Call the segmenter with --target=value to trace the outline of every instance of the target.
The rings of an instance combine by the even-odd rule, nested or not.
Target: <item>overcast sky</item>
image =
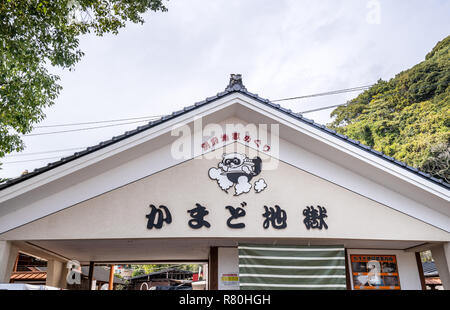
[[[146,13],[144,25],[129,25],[116,36],[110,35],[102,37],[84,36],[79,44],[85,55],[74,71],[54,71],[61,76],[62,91],[55,105],[46,110],[47,118],[39,125],[44,125],[127,118],[167,114],[224,90],[228,82],[230,73],[241,73],[247,90],[272,100],[372,84],[381,78],[385,80],[421,61],[437,42],[449,35],[450,25],[450,1],[442,0],[313,0],[309,1],[291,0],[172,0],[167,3],[168,13]],[[143,123],[86,131],[23,138],[27,147],[23,153],[33,153],[94,145],[143,124]],[[2,159],[3,165],[0,177],[15,177],[26,169],[32,171],[74,151],[26,156],[13,156]],[[346,94],[283,102],[284,106],[298,112],[319,107],[344,103],[358,94]],[[304,115],[322,124],[330,123],[330,110]],[[77,128],[77,127],[36,129],[33,133]],[[39,161],[17,162],[31,159],[43,159]]]

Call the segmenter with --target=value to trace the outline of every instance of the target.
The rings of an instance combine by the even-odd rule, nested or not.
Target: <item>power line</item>
[[[40,152],[29,153],[9,155],[5,156],[6,157],[27,156],[43,154],[71,151],[82,149],[87,147],[79,147],[75,148],[72,148],[57,150],[44,151]],[[358,101],[350,100],[345,103],[322,107],[314,109],[298,112],[300,114],[310,113],[335,107],[346,105],[352,101],[351,103],[361,102],[362,99]],[[19,163],[44,160],[57,159],[61,158],[61,156],[57,157],[49,157],[36,159],[22,160],[18,161],[4,162],[4,164],[15,163]],[[376,97],[371,99],[370,101],[384,98],[388,96],[392,96],[394,94],[384,94],[386,95]],[[98,127],[91,127],[89,128],[79,129],[75,130],[61,131],[64,132],[68,132],[73,131],[94,129]],[[122,123],[124,124],[119,124],[104,126],[99,126],[100,128],[112,126],[117,126],[124,125],[129,123]],[[135,122],[129,122],[134,124]],[[58,131],[53,133],[59,133]],[[137,121],[138,123],[142,121]],[[46,134],[48,133],[43,133]]]
[[[346,105],[351,104],[358,103],[364,101],[368,101],[364,99],[357,100],[355,101],[356,97],[355,99],[349,100],[349,101],[345,103],[327,106],[309,110],[298,112],[299,114],[303,114],[315,112],[332,108]],[[371,100],[376,100],[385,98],[392,95],[394,95],[389,93],[384,95],[375,97],[375,98],[372,97],[369,102],[373,101]]]
[[[91,124],[103,123],[123,121],[130,120],[142,119],[142,120],[117,124],[113,124],[102,126],[88,127],[84,128],[74,129],[52,132],[29,134],[24,136],[37,136],[53,134],[73,132],[80,131],[96,129],[118,126],[142,122],[152,119],[158,118],[162,116],[149,116],[147,117],[137,117],[133,118],[121,119],[99,121],[72,123],[51,125],[41,126],[37,126],[34,128],[47,128],[54,127],[71,126]],[[291,100],[298,99],[328,95],[337,94],[367,89],[375,84],[371,85],[363,86],[337,90],[314,94],[294,97],[274,100],[271,101],[273,102]],[[347,103],[340,104],[322,107],[314,109],[299,112],[297,112],[301,114],[310,113],[349,104]],[[386,96],[377,97],[380,99]]]
[[[348,104],[346,103],[342,103],[344,104],[340,104],[329,106],[327,106],[319,108],[308,110],[300,112],[297,113],[303,114],[315,112],[328,109],[341,106],[346,105]]]
[[[147,116],[145,117],[140,117],[120,119],[106,120],[87,122],[72,123],[49,125],[37,126],[34,128],[47,128],[60,127],[75,126],[96,124],[126,121],[133,120],[132,122],[127,122],[119,124],[112,124],[101,126],[89,127],[74,129],[65,130],[52,132],[36,133],[29,134],[23,135],[27,137],[38,136],[65,133],[97,129],[119,126],[130,124],[143,122],[152,119],[156,119],[162,116]],[[356,87],[336,90],[313,94],[294,97],[272,100],[272,102],[286,101],[289,100],[300,99],[344,93],[364,90],[374,85],[360,86]],[[335,105],[333,106],[320,108],[312,110],[305,111],[300,113],[306,113],[318,111],[329,108],[334,107],[340,105]]]
[[[112,124],[101,126],[89,127],[50,132],[23,135],[28,137],[33,136],[38,136],[54,134],[65,133],[89,130],[105,128],[125,125],[143,122],[152,119],[160,118],[162,116],[145,116],[143,117],[139,117],[119,119],[72,123],[39,126],[34,127],[36,128],[45,128],[60,127],[75,126],[97,124],[104,123],[119,122],[133,120],[132,122],[128,122],[117,124]],[[287,98],[272,100],[272,102],[275,102],[314,97],[330,95],[365,90],[376,84],[371,85],[361,86],[324,92],[320,93]],[[5,156],[6,157],[29,156],[34,155],[63,152],[77,150],[85,148],[86,147],[79,147],[77,148],[70,148],[66,149],[29,153],[9,155]],[[303,114],[315,112],[341,106],[349,104],[347,101],[346,103],[327,106],[300,112],[298,114]],[[60,157],[48,157],[46,158],[34,159],[10,162],[5,163],[17,163],[58,158]],[[376,98],[380,99],[390,94]]]
[[[362,86],[344,89],[335,90],[326,92],[313,94],[300,96],[285,98],[281,99],[271,100],[271,102],[276,102],[292,100],[299,99],[322,96],[338,94],[350,92],[365,90],[371,87],[376,84],[371,84],[373,85]]]
[[[50,157],[34,159],[25,160],[15,161],[10,161],[2,162],[2,164],[11,164],[20,163],[36,161],[48,160],[55,159],[59,159],[62,157],[60,156],[56,157]]]
[[[159,118],[162,116],[158,115],[160,116],[154,116],[138,117],[121,119],[107,120],[96,121],[86,122],[74,123],[58,124],[52,125],[36,126],[33,128],[43,128],[62,127],[71,126],[86,125],[102,123],[118,122],[123,121],[137,120],[139,119],[146,120]]]
[[[5,158],[17,157],[26,156],[36,155],[52,153],[57,153],[69,151],[73,151],[83,149],[87,147],[77,147],[75,148],[71,148],[56,150],[45,151],[29,153],[23,153],[8,155],[5,156]]]
[[[125,122],[127,123],[115,124],[105,125],[101,126],[89,127],[74,129],[58,131],[41,133],[28,134],[24,135],[25,137],[38,136],[54,134],[66,133],[71,132],[83,131],[97,129],[111,127],[119,126],[137,123],[145,122],[148,120],[139,120],[141,121]]]

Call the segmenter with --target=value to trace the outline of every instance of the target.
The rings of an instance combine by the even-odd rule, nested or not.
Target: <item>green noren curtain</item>
[[[239,244],[238,248],[239,252],[239,280],[241,289],[268,289],[272,290],[276,289],[315,290],[323,289],[330,290],[346,290],[345,257],[345,250],[343,246],[283,246]]]

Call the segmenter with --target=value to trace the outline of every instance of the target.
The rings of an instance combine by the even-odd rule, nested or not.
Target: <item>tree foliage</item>
[[[424,61],[407,70],[400,73],[388,81],[379,80],[375,85],[344,106],[336,108],[330,115],[335,118],[329,126],[339,132],[388,155],[431,174],[436,177],[450,182],[450,88],[450,36],[438,43],[426,57]]]
[[[176,266],[169,264],[143,264],[139,265],[130,265],[133,270],[132,276],[136,276],[143,275],[162,270],[172,268],[177,268],[177,269],[189,271],[196,272],[199,270],[199,265],[195,264],[188,264],[176,265]]]
[[[71,70],[84,54],[79,48],[79,36],[92,32],[99,36],[109,33],[115,34],[129,22],[143,24],[142,14],[148,10],[157,11],[167,11],[162,0],[26,0],[0,0],[0,157],[13,151],[21,151],[24,146],[20,136],[30,132],[35,124],[45,117],[43,108],[53,105],[62,87],[58,83],[59,77],[47,71],[50,65]]]

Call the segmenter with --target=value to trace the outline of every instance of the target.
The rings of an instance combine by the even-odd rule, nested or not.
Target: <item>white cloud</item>
[[[230,181],[229,180],[225,174],[222,174],[222,170],[220,169],[214,168],[210,168],[208,172],[210,178],[217,181],[217,182],[219,186],[222,190],[226,191],[231,187],[232,187],[234,183]]]
[[[236,185],[235,186],[235,195],[237,196],[243,193],[247,193],[251,190],[252,186],[252,184],[248,182],[248,177],[246,176],[240,176],[237,181]]]
[[[267,184],[266,184],[264,179],[260,179],[254,183],[254,188],[257,193],[259,193],[264,190],[267,186]]]

